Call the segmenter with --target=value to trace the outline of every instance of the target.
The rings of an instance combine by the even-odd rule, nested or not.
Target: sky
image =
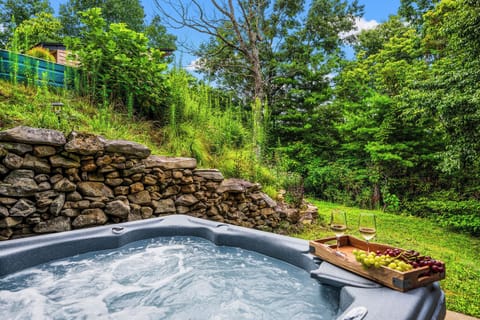
[[[397,11],[400,4],[400,0],[359,0],[360,4],[364,5],[364,14],[363,18],[356,22],[359,29],[367,29],[375,27],[378,24],[387,20],[389,15],[396,14]],[[190,47],[196,47],[203,41],[207,40],[206,36],[201,34],[196,33],[190,30],[180,29],[168,29],[168,32],[176,36],[179,44],[184,43]],[[191,68],[194,64],[196,58],[189,53],[188,50],[180,46],[177,51],[176,54],[177,59],[181,59],[180,64],[186,68]],[[147,17],[154,15],[157,11],[153,0],[140,0],[143,6]],[[60,3],[66,3],[68,0],[50,0],[52,7],[57,10]],[[347,58],[351,53],[347,49]],[[209,0],[203,0],[206,4]]]

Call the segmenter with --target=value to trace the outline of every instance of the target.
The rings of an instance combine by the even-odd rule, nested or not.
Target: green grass
[[[446,294],[447,309],[480,318],[480,239],[468,235],[455,232],[439,226],[434,222],[428,219],[411,216],[388,213],[377,210],[377,235],[374,241],[406,249],[413,249],[425,255],[429,255],[446,263],[446,278],[439,283]],[[334,209],[343,209],[347,214],[348,233],[360,238],[360,235],[356,229],[360,212],[369,211],[320,201],[309,200],[319,208],[319,219],[317,224],[305,227],[302,233],[291,235],[305,239],[316,239],[333,235],[326,226],[330,213]]]

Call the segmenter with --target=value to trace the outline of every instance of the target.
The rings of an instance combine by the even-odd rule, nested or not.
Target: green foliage
[[[55,62],[55,57],[48,51],[50,50],[40,47],[36,47],[27,51],[25,54],[33,57],[45,60],[52,62]]]
[[[440,193],[436,193],[429,197],[423,197],[411,202],[405,203],[405,210],[415,215],[433,217],[440,225],[460,231],[468,232],[473,235],[480,236],[480,201],[476,200],[461,200],[457,199],[453,200],[446,198]]]
[[[9,44],[10,48],[14,47],[19,52],[25,52],[30,49],[35,45],[41,42],[48,41],[60,41],[59,33],[61,26],[60,21],[53,17],[51,13],[42,12],[36,16],[23,21],[15,30],[16,37]],[[15,44],[11,43],[15,40]]]
[[[53,10],[48,0],[0,0],[0,25],[2,26],[0,29],[0,47],[6,47],[9,42],[11,42],[15,28],[20,25],[25,21],[38,16],[42,13],[53,14]]]
[[[80,62],[80,74],[82,78],[80,92],[91,97],[93,101],[104,101],[115,104],[121,108],[133,105],[136,111],[149,116],[155,115],[162,116],[168,94],[166,76],[166,65],[163,59],[163,54],[157,50],[148,48],[148,40],[145,35],[129,29],[122,23],[115,23],[108,25],[102,17],[100,8],[94,8],[82,13],[82,22],[84,26],[81,31],[81,38],[71,38],[68,42],[68,47],[75,52]]]
[[[128,29],[138,32],[144,31],[144,22],[145,12],[139,0],[105,0],[101,1],[93,0],[68,0],[68,2],[60,4],[59,9],[59,14],[63,27],[63,32],[65,36],[80,36],[80,32],[82,25],[81,11],[82,12],[92,8],[100,8],[102,11],[102,17],[105,21],[107,26],[113,23],[125,23]]]

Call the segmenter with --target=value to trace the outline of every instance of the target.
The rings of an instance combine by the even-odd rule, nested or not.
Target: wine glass
[[[331,212],[331,217],[329,226],[330,228],[335,234],[337,242],[337,252],[339,252],[340,237],[344,234],[347,228],[346,212],[338,210],[335,210]]]
[[[375,237],[376,233],[376,215],[373,213],[360,213],[359,219],[359,223],[358,228],[360,233],[365,240],[367,244],[367,251],[369,254],[369,241]]]

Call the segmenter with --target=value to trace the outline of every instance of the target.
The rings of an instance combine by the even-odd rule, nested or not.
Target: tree
[[[175,36],[167,33],[166,27],[162,24],[161,19],[158,15],[155,15],[150,22],[146,27],[144,31],[145,35],[149,38],[149,47],[154,48],[161,49],[165,51],[172,50],[172,51],[176,49],[176,43],[175,45],[176,38]]]
[[[112,23],[125,23],[130,30],[141,32],[145,29],[144,20],[145,14],[139,0],[68,0],[67,4],[61,4],[59,8],[59,13],[60,19],[64,28],[64,34],[68,36],[78,36],[81,24],[81,20],[79,13],[91,8],[97,7],[102,9],[102,16],[108,25]]]
[[[423,16],[425,13],[433,9],[440,0],[400,0],[400,6],[398,12],[399,16],[405,18],[408,22],[412,24],[418,28],[422,26],[424,21]]]
[[[42,12],[50,13],[53,14],[53,10],[50,5],[48,0],[0,0],[0,45],[5,46],[8,42],[13,34],[15,28],[25,20],[27,20],[37,15]]]
[[[169,19],[175,27],[185,26],[210,36],[211,40],[195,52],[200,58],[201,71],[211,78],[243,95],[249,101],[259,100],[263,103],[271,98],[277,71],[276,59],[282,55],[284,59],[289,55],[284,52],[289,41],[289,49],[295,49],[294,40],[304,41],[301,46],[310,45],[320,50],[338,45],[338,33],[349,30],[353,27],[354,17],[360,13],[355,0],[351,6],[345,1],[317,0],[312,2],[308,11],[303,1],[230,0],[225,2],[211,0],[210,5],[214,10],[209,10],[198,0],[189,1],[155,1],[161,13]]]
[[[82,26],[80,33],[80,37],[67,39],[67,47],[76,53],[80,62],[80,74],[83,78],[81,92],[90,97],[96,102],[114,104],[118,107],[126,109],[131,116],[134,111],[148,116],[159,115],[168,97],[166,75],[165,71],[167,67],[162,54],[159,50],[148,47],[148,39],[144,34],[128,29],[124,23],[113,23],[109,25],[102,17],[100,8],[93,8],[80,13]]]
[[[431,64],[432,76],[414,86],[415,92],[428,91],[428,97],[415,100],[420,108],[437,116],[445,132],[445,151],[441,154],[443,171],[450,174],[453,181],[457,181],[457,189],[465,195],[469,189],[477,189],[480,165],[480,110],[479,106],[480,88],[480,41],[476,33],[480,26],[480,2],[472,0],[453,1],[449,0],[442,0],[434,9],[425,15],[425,45],[433,59]]]
[[[49,13],[43,12],[30,19],[24,20],[15,30],[16,37],[15,38],[16,43],[11,42],[8,47],[13,48],[20,52],[24,52],[28,50],[38,43],[48,41],[52,41],[56,42],[61,40],[59,34],[62,27],[59,20],[55,18]]]

